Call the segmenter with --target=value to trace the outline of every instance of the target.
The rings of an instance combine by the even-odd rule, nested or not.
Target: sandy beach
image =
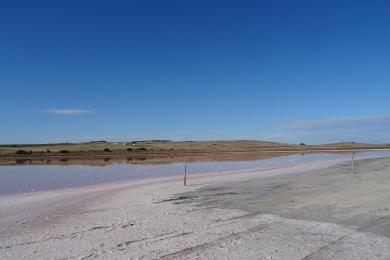
[[[223,259],[389,259],[390,255],[390,158],[358,159],[355,174],[351,172],[350,160],[335,160],[304,162],[287,166],[221,173],[215,172],[188,178],[189,186],[183,186],[181,177],[171,177],[146,181],[128,182],[72,189],[26,194],[0,196],[0,259]]]

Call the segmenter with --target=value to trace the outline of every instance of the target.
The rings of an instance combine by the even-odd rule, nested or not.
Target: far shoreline
[[[250,152],[217,152],[211,153],[193,152],[171,153],[166,153],[162,152],[158,153],[140,153],[122,154],[118,153],[74,154],[48,154],[18,155],[0,155],[0,166],[5,165],[80,165],[103,166],[118,163],[141,164],[168,164],[173,163],[219,161],[247,161],[258,160],[289,155],[323,153],[352,153],[376,151],[388,151],[390,148],[358,148],[354,149],[318,149],[296,150],[277,150]]]

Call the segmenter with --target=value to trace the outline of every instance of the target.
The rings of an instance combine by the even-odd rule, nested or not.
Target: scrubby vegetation
[[[15,153],[15,154],[20,155],[27,155],[33,153],[31,151],[19,150],[18,149]]]
[[[116,155],[123,155],[136,153],[145,154],[159,151],[162,155],[165,151],[168,155],[183,153],[209,154],[224,153],[241,153],[245,152],[249,153],[278,152],[292,152],[336,150],[382,149],[390,149],[390,144],[365,144],[348,142],[322,145],[310,145],[303,142],[295,144],[257,141],[253,140],[221,141],[166,141],[162,140],[150,141],[136,141],[125,143],[115,143],[99,141],[97,142],[75,143],[41,144],[43,145],[31,144],[20,144],[0,145],[0,157],[13,156],[21,157],[23,156],[28,157],[32,156],[39,157],[54,157],[57,155],[69,155],[81,157],[102,154],[107,154],[111,152]],[[41,151],[45,151],[44,155]]]

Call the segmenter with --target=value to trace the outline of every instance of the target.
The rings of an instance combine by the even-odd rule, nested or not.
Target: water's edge
[[[8,194],[23,193],[52,190],[79,187],[116,182],[151,179],[155,178],[181,176],[184,171],[184,163],[156,164],[123,164],[113,164],[105,166],[69,165],[65,166],[57,165],[40,165],[0,166],[0,195]],[[282,167],[298,163],[316,161],[324,161],[338,159],[346,159],[351,158],[351,154],[329,153],[314,153],[312,154],[301,154],[281,156],[258,160],[248,161],[202,162],[195,162],[187,163],[187,174],[190,176],[212,172],[221,172],[234,171],[278,167]],[[355,153],[354,158],[385,157],[390,156],[390,151],[364,151]]]

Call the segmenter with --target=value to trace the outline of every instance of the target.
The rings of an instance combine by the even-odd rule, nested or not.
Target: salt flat
[[[275,167],[271,169],[254,169],[223,174],[212,173],[194,178],[189,176],[189,186],[183,187],[181,177],[172,177],[149,181],[104,185],[84,188],[5,196],[0,197],[0,259],[87,259],[91,258],[106,259],[390,259],[390,158],[358,159],[355,173],[351,173],[350,162],[341,160],[298,163],[287,167]]]

